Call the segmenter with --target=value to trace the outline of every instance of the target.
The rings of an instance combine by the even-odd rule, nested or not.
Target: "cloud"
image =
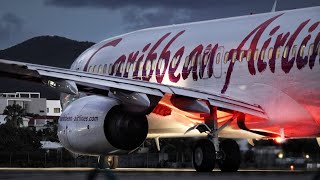
[[[152,0],[120,0],[122,1],[116,0],[89,0],[91,1],[85,0],[46,0],[44,4],[51,5],[61,7],[85,7],[104,8],[115,9],[127,7],[131,7],[150,8],[155,7],[159,8],[163,7],[167,8],[192,9],[209,9],[215,7],[222,7],[226,8],[229,6],[235,6],[239,7],[246,6],[254,8],[258,5],[266,5],[270,10],[275,0],[255,1],[257,0],[240,0],[242,1],[236,0],[203,0],[199,1],[191,0],[160,0],[156,1]],[[320,2],[317,0],[306,0],[302,2],[301,0],[278,0],[278,6],[286,7],[284,6],[292,7],[298,5],[294,8],[313,6],[319,6]]]
[[[258,13],[267,12],[271,10],[274,0],[259,1],[255,0],[209,0],[196,1],[194,0],[129,0],[123,0],[119,1],[115,0],[89,0],[91,1],[83,0],[46,0],[44,4],[51,6],[70,8],[104,8],[110,10],[119,10],[122,14],[123,21],[127,24],[127,30],[133,30],[155,26],[183,23],[187,22],[205,20],[228,17],[234,16],[245,15],[252,13]],[[316,0],[300,1],[302,0],[280,0],[277,9],[279,10],[320,5],[320,1]]]
[[[106,0],[89,0],[91,1],[83,0],[46,0],[44,4],[51,6],[70,8],[104,8],[110,10],[118,10],[122,13],[122,18],[128,30],[134,30],[149,27],[183,23],[187,22],[212,19],[216,18],[229,16],[229,14],[233,15],[242,15],[236,12],[243,12],[243,8],[248,9],[247,7],[241,5],[243,1],[226,0],[222,1],[216,0],[204,0],[200,1],[188,0],[163,0],[159,1],[149,0],[124,0],[120,1],[112,0],[104,1]],[[230,12],[226,13],[223,7],[230,7]],[[260,4],[253,0],[243,0],[245,1],[249,1],[255,4]],[[237,10],[231,7],[241,7]],[[246,13],[249,14],[251,10],[247,10]],[[272,2],[269,8],[271,9]]]
[[[209,6],[217,4],[227,4],[231,2],[237,2],[235,3],[241,4],[242,3],[232,0],[219,1],[217,0],[203,0],[199,2],[192,0],[161,0],[157,1],[149,0],[120,0],[122,1],[114,0],[89,0],[91,1],[83,0],[46,0],[45,4],[50,5],[52,5],[62,7],[87,7],[104,8],[115,9],[127,7],[154,8],[154,7],[179,8],[206,8]]]
[[[21,31],[23,26],[23,20],[19,17],[14,14],[10,13],[6,13],[1,16],[0,17],[0,39],[1,41],[10,39],[13,36]]]
[[[191,19],[189,11],[185,9],[178,9],[174,11],[167,11],[166,9],[162,8],[154,8],[144,9],[137,7],[133,7],[128,9],[127,9],[123,15],[123,19],[127,22],[127,28],[130,30],[145,28],[156,26],[160,26],[169,24],[173,24],[186,22],[190,20]],[[141,12],[139,13],[136,12]]]

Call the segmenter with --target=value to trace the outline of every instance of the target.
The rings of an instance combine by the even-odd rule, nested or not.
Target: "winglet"
[[[278,0],[275,0],[275,1],[271,10],[271,12],[275,12],[276,11],[277,1]]]

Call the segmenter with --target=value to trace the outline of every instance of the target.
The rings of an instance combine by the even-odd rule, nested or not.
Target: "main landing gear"
[[[188,129],[186,133],[194,129],[198,129],[201,133],[205,132],[208,134],[207,139],[202,139],[197,142],[194,148],[193,153],[193,164],[195,169],[199,172],[210,172],[215,168],[215,164],[217,164],[221,171],[226,172],[234,172],[238,170],[240,165],[240,161],[241,159],[239,147],[235,140],[227,139],[219,143],[218,134],[221,130],[229,125],[234,119],[238,118],[239,113],[234,113],[234,116],[225,123],[225,124],[218,128],[217,121],[216,113],[217,109],[213,107],[211,114],[213,118],[208,124],[207,120],[205,124],[199,124],[189,129]]]
[[[199,172],[208,172],[212,171],[215,167],[216,162],[221,171],[226,172],[234,172],[238,170],[239,169],[240,161],[240,152],[238,144],[234,140],[228,139],[221,142],[219,151],[216,151],[211,141],[207,139],[202,139],[197,142],[197,143],[194,149],[193,154],[193,164],[195,169]]]
[[[109,168],[110,169],[116,169],[118,166],[118,161],[119,163],[118,156],[105,156],[101,155],[100,157],[99,155],[98,162],[98,168],[101,169]]]

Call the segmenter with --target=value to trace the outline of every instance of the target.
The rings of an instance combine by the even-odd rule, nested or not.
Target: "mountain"
[[[25,41],[21,43],[6,49],[0,51],[0,59],[4,59],[45,65],[58,67],[65,68],[69,68],[74,60],[85,50],[94,44],[93,42],[81,42],[68,39],[63,37],[55,36],[39,36]],[[42,97],[49,99],[59,99],[59,92],[45,86],[17,80],[0,77],[0,93],[7,92],[40,92]]]

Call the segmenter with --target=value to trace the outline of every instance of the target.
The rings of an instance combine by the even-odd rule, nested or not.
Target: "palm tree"
[[[23,124],[23,118],[25,115],[25,109],[24,109],[19,105],[14,103],[13,105],[8,105],[5,109],[3,113],[4,115],[8,115],[5,118],[6,124],[7,124],[16,128],[20,126],[20,124]]]

